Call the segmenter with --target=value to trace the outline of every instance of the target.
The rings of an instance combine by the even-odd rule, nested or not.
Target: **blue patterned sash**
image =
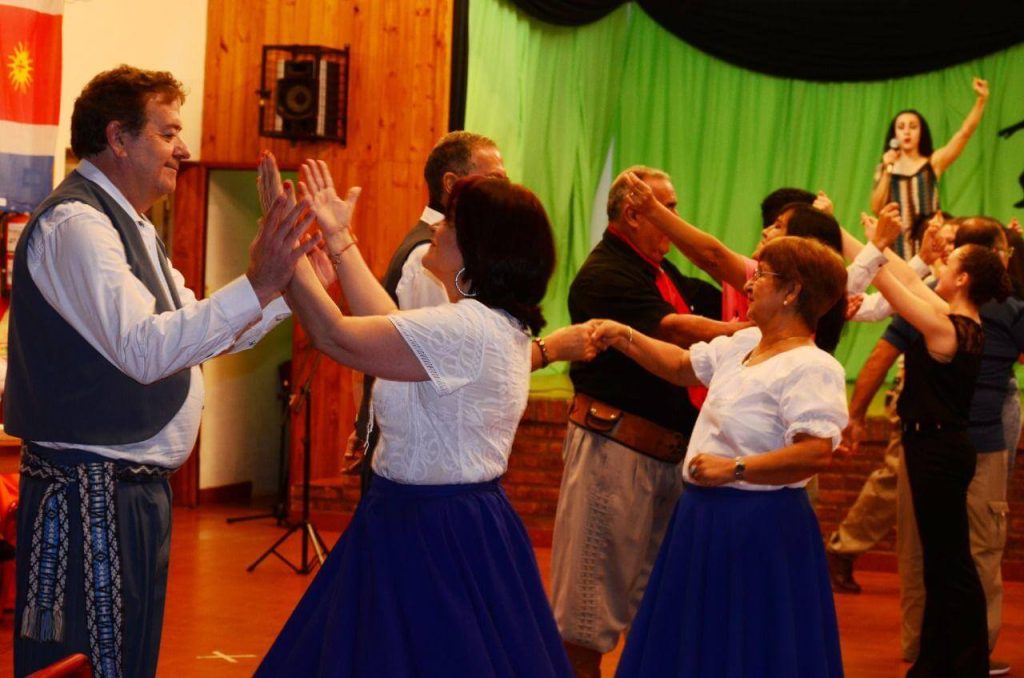
[[[51,463],[23,447],[20,472],[30,477],[51,482],[44,493],[33,527],[27,598],[20,631],[21,637],[42,642],[64,640],[64,599],[67,581],[69,530],[67,491],[76,482],[79,487],[83,540],[85,606],[93,673],[101,678],[119,678],[122,674],[123,606],[121,591],[121,562],[117,528],[115,492],[118,477],[139,480],[162,478],[172,473],[170,469],[142,464],[129,465],[113,461],[98,461],[64,466]]]

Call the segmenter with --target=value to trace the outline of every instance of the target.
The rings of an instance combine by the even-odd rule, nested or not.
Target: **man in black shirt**
[[[686,389],[657,378],[617,351],[607,351],[589,363],[573,363],[570,374],[576,392],[563,451],[564,469],[555,524],[552,559],[553,607],[558,625],[577,676],[599,676],[600,655],[611,650],[635,614],[672,511],[683,487],[679,467],[704,394],[703,389]],[[569,306],[572,322],[581,323],[594,318],[612,318],[647,334],[685,345],[735,330],[734,324],[717,322],[722,294],[708,282],[684,276],[664,258],[670,246],[667,236],[627,205],[625,171],[612,183],[607,204],[609,226],[570,286]],[[673,211],[677,197],[668,174],[642,166],[628,169],[651,187],[657,199]]]

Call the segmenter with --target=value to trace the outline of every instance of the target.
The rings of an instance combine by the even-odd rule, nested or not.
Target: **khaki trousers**
[[[897,472],[900,462],[902,443],[898,417],[895,412],[895,397],[891,397],[885,412],[893,425],[883,459],[884,465],[871,473],[865,482],[858,497],[836,530],[829,537],[826,547],[831,552],[855,558],[874,547],[896,525],[897,513]]]
[[[635,616],[666,530],[683,487],[680,466],[652,459],[570,422],[563,448],[564,470],[556,514],[552,548],[552,607],[562,640],[603,653],[611,651]]]

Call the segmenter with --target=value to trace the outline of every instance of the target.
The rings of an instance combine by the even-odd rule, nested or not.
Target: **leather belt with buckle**
[[[666,463],[677,464],[685,457],[689,439],[687,435],[664,427],[649,420],[597,400],[583,393],[576,393],[569,414],[570,421],[586,429],[611,439],[637,452]]]

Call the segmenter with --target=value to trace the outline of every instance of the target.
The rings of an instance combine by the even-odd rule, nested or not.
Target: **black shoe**
[[[853,573],[853,566],[854,558],[835,553],[830,551],[826,551],[828,566],[832,588],[835,593],[844,593],[859,594],[862,590],[861,586],[854,580]]]

